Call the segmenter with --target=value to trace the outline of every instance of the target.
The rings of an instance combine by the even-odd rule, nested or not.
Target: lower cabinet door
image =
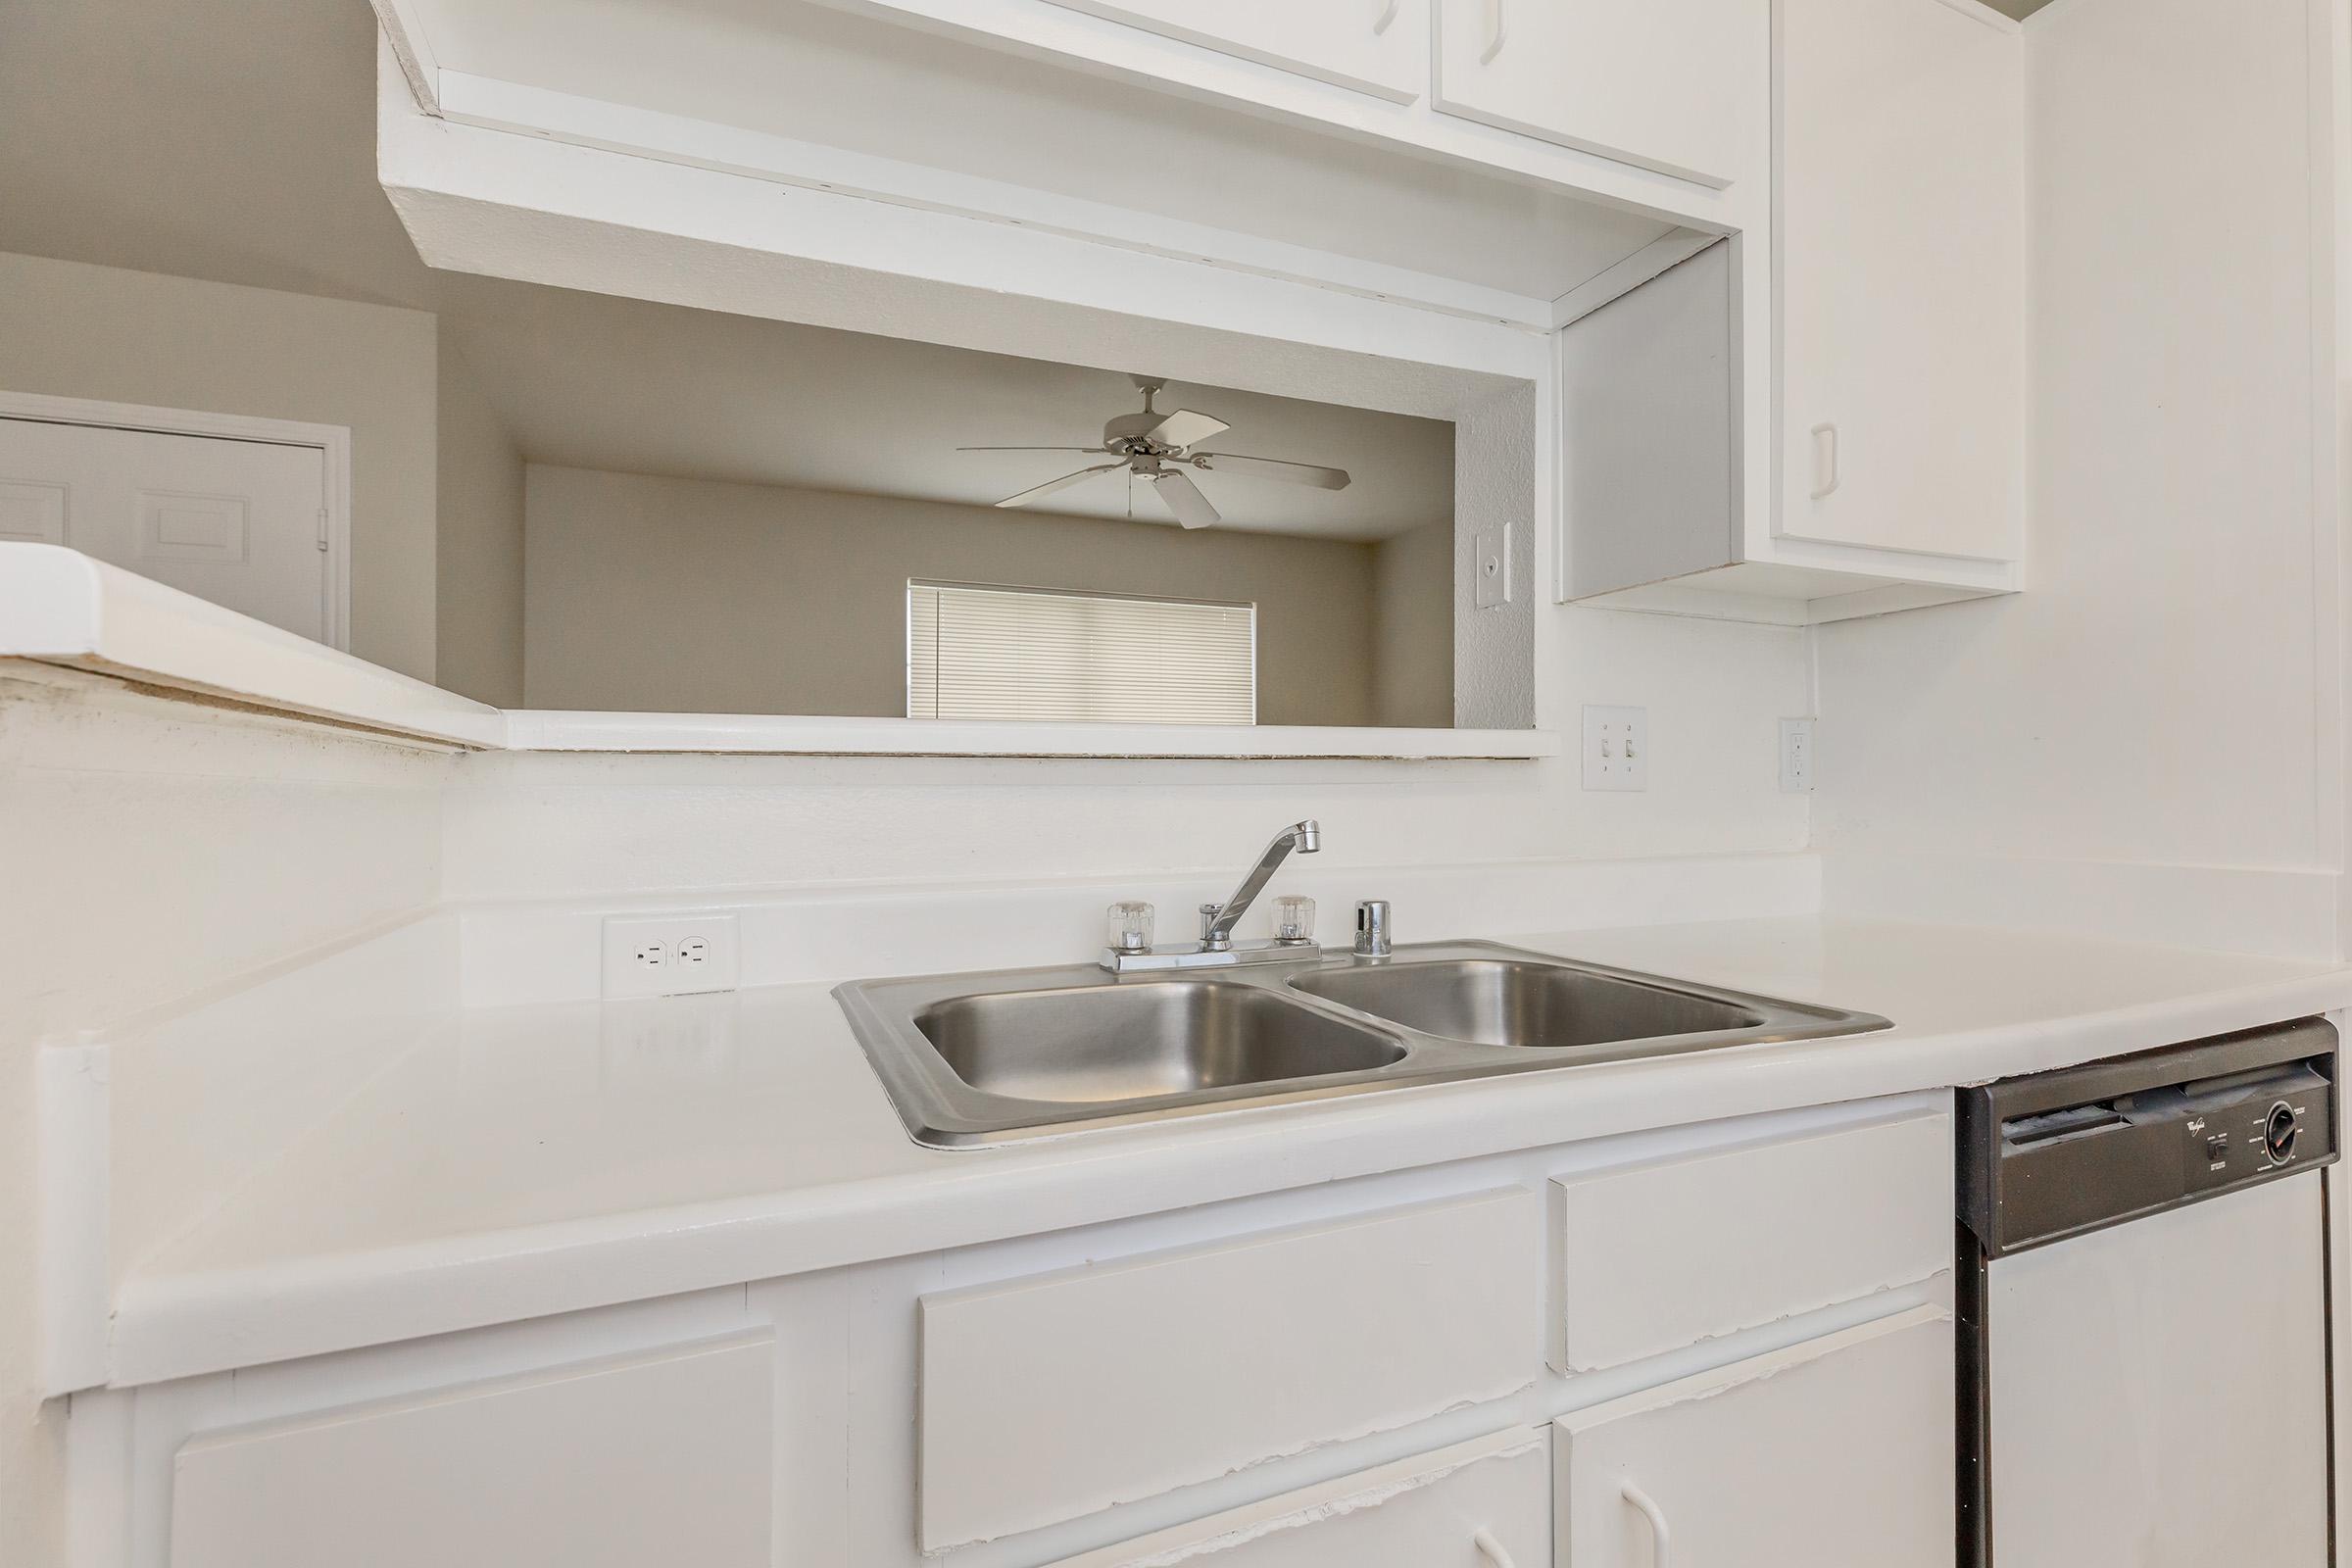
[[[1580,1412],[1555,1423],[1557,1563],[1565,1568],[1947,1568],[1954,1553],[1954,1383],[1952,1322],[1939,1307],[1923,1308]]]
[[[1549,1443],[1544,1429],[1522,1427],[1286,1494],[1064,1561],[1053,1568],[1155,1568],[1174,1563],[1213,1563],[1220,1568],[1542,1568],[1551,1559]]]

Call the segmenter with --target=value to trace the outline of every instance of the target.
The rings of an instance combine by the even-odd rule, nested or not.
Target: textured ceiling
[[[452,340],[527,457],[573,466],[986,505],[1107,458],[1099,454],[957,453],[957,446],[1093,446],[1106,419],[1141,410],[1141,397],[1124,373],[454,274],[445,280],[441,303]],[[1356,482],[1335,493],[1216,472],[1193,476],[1234,528],[1362,540],[1389,537],[1452,514],[1452,427],[1445,422],[1178,382],[1158,396],[1157,409],[1195,408],[1233,426],[1203,448],[1347,467]],[[1054,496],[1036,510],[1158,523],[1171,520],[1148,485],[1109,473]]]

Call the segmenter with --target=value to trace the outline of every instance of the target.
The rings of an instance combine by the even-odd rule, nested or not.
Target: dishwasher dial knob
[[[2299,1128],[2293,1108],[2282,1100],[2270,1109],[2264,1127],[2264,1142],[2266,1151],[2275,1163],[2284,1163],[2291,1158],[2298,1139]]]

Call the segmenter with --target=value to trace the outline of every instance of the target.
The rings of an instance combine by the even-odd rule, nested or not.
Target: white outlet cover
[[[684,912],[676,913],[606,916],[602,923],[602,997],[612,1000],[727,991],[737,988],[739,976],[737,918],[733,913]],[[647,954],[659,949],[661,962],[647,962]]]
[[[1633,792],[1645,790],[1648,750],[1645,708],[1586,706],[1583,710],[1583,788],[1588,791]]]
[[[1780,720],[1779,761],[1781,790],[1785,793],[1811,793],[1814,788],[1814,720],[1809,717],[1786,717]]]

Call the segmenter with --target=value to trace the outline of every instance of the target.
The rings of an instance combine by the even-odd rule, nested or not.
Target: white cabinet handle
[[[1398,12],[1399,0],[1385,0],[1371,28],[1375,35],[1382,35],[1396,20]]]
[[[1472,1544],[1494,1568],[1515,1568],[1514,1560],[1489,1529],[1482,1527],[1473,1532]]]
[[[1811,500],[1822,500],[1837,491],[1840,483],[1838,430],[1834,423],[1816,424],[1810,431],[1814,446],[1814,487],[1811,492]]]
[[[1667,1523],[1659,1504],[1631,1481],[1624,1483],[1621,1490],[1624,1500],[1643,1516],[1651,1532],[1653,1542],[1652,1568],[1669,1568],[1669,1531]]]
[[[1486,0],[1486,17],[1488,42],[1480,56],[1481,64],[1492,63],[1504,45],[1506,34],[1504,0]]]

